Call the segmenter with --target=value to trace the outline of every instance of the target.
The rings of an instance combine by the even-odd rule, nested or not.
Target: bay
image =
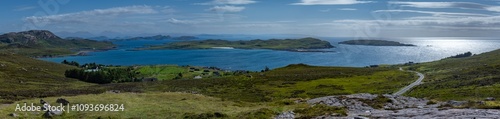
[[[95,52],[89,53],[89,56],[73,56],[49,58],[40,58],[43,60],[54,62],[60,62],[64,60],[75,61],[82,63],[97,63],[111,65],[121,65],[125,66],[138,65],[152,65],[163,64],[182,65],[205,66],[213,66],[229,70],[245,70],[260,71],[266,67],[273,68],[283,67],[292,64],[302,63],[311,65],[326,66],[364,67],[364,66],[380,64],[399,64],[409,62],[426,62],[438,60],[454,55],[467,52],[478,54],[494,50],[500,48],[500,40],[496,38],[476,37],[425,37],[403,38],[382,38],[385,40],[390,40],[404,43],[417,45],[416,47],[394,46],[377,46],[343,45],[337,43],[339,42],[356,38],[331,38],[323,37],[322,40],[327,40],[337,48],[327,49],[335,52],[298,52],[280,51],[260,49],[247,50],[237,49],[219,49],[197,50],[157,50],[129,51],[131,49],[148,45],[156,45],[178,41],[172,40],[148,40],[126,41],[119,41],[113,42],[119,46],[116,50],[112,50],[101,52]],[[235,40],[240,38],[234,38],[230,40]]]

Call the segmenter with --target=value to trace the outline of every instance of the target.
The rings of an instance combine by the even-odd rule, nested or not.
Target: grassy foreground
[[[319,116],[320,115],[337,113],[345,115],[345,110],[342,108],[329,107],[320,105],[311,107],[311,106],[303,103],[299,104],[289,103],[285,104],[277,103],[257,103],[239,102],[223,100],[219,98],[210,97],[197,94],[177,93],[167,93],[108,93],[93,95],[83,95],[67,97],[61,97],[71,101],[70,105],[79,104],[124,104],[124,111],[110,112],[101,111],[93,112],[66,112],[61,116],[53,117],[57,119],[60,118],[110,118],[114,119],[129,118],[135,119],[144,118],[191,118],[195,119],[214,118],[241,118],[245,119],[264,118],[270,118],[283,111],[294,110],[297,112],[298,117],[303,117],[303,118]],[[33,103],[37,106],[40,106],[38,98],[20,101],[2,108],[0,108],[0,118],[6,119],[9,118],[14,118],[8,114],[16,113],[21,118],[42,118],[43,112],[15,112],[16,105],[26,103],[30,104]],[[53,104],[55,104],[56,97],[51,97],[49,98],[43,98]]]
[[[113,112],[71,112],[67,113],[57,118],[106,118],[110,117],[115,118],[183,118],[184,113],[222,112],[230,116],[235,117],[237,114],[242,112],[264,108],[264,106],[238,106],[238,103],[227,101],[222,101],[221,99],[199,95],[180,93],[122,93],[120,94],[108,93],[93,95],[84,95],[68,97],[63,97],[70,101],[73,104],[124,104],[125,111]],[[32,99],[30,100],[24,100],[11,105],[1,110],[0,111],[0,118],[6,118],[7,114],[11,113],[15,110],[16,104],[23,104],[23,102],[39,104],[39,99]],[[30,112],[19,113],[19,114],[28,118],[37,118],[41,117],[41,114],[33,114]],[[56,97],[52,97],[44,99],[50,102],[48,103],[55,104]]]

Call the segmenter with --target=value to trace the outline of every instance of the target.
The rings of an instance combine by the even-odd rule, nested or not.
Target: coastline
[[[90,50],[86,49],[80,49],[74,52],[75,53],[68,54],[56,55],[40,56],[31,56],[34,58],[56,58],[60,57],[75,56],[89,56],[89,53],[96,52],[102,52],[112,50],[117,48],[115,47],[109,47],[111,48],[95,49]]]
[[[109,52],[91,53],[95,51],[90,49],[86,49],[90,56],[82,57],[69,56],[76,60],[83,61],[92,62],[91,57],[99,57],[99,60],[111,60],[101,62],[104,63],[124,65],[130,66],[136,64],[159,64],[163,63],[170,64],[192,65],[203,66],[215,66],[234,69],[259,70],[266,66],[273,68],[284,66],[293,63],[306,63],[318,66],[339,66],[362,67],[379,64],[396,64],[408,62],[427,62],[439,60],[446,57],[455,55],[464,52],[456,50],[442,52],[443,49],[448,48],[446,45],[425,41],[419,41],[417,42],[407,42],[421,46],[429,44],[434,45],[434,48],[420,47],[368,47],[360,47],[349,45],[338,45],[338,48],[328,49],[313,49],[309,50],[295,49],[280,50],[272,49],[262,49],[236,48],[232,50],[205,48],[206,49],[169,49],[137,50],[128,47],[126,43],[124,47],[118,47],[119,51],[115,50]],[[464,47],[465,50],[477,54],[490,51],[497,48],[487,47],[479,47],[480,43],[474,46]],[[132,56],[127,62],[118,61],[113,59],[112,54],[121,53]],[[251,66],[239,63],[230,64],[220,63],[224,61],[239,62],[249,62],[253,64]],[[47,57],[43,60],[58,62],[62,61],[65,57],[59,58],[53,58]],[[144,61],[145,58],[150,59],[161,59],[161,61]],[[377,56],[378,53],[388,53],[384,55],[385,58]],[[230,53],[230,56],[217,54],[218,53]],[[424,51],[427,57],[420,57]],[[179,60],[173,57],[182,57],[184,60]],[[73,56],[79,52],[72,52]],[[500,41],[493,43],[495,44],[500,43]],[[407,52],[397,52],[403,50]],[[390,56],[390,60],[385,59]],[[483,43],[492,43],[488,41]],[[414,55],[407,55],[411,53]],[[210,60],[211,62],[206,62]],[[259,61],[255,63],[252,62]]]

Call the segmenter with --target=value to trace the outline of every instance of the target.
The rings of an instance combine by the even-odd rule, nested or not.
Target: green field
[[[372,75],[364,76],[357,76],[342,78],[328,78],[294,83],[288,82],[284,85],[280,85],[276,86],[268,84],[260,86],[259,88],[273,91],[272,96],[275,97],[299,97],[306,98],[322,96],[329,95],[335,95],[350,94],[361,93],[384,94],[390,94],[409,84],[410,82],[415,80],[417,78],[410,73],[402,73],[401,71],[393,70],[389,71],[385,71],[377,72]]]
[[[179,76],[179,72],[183,76],[178,78],[180,79],[192,79],[196,76],[203,76],[201,77],[206,78],[215,77],[212,72],[218,72],[222,75],[224,75],[224,71],[219,70],[211,69],[195,66],[187,66],[167,65],[153,65],[151,66],[138,66],[137,70],[135,71],[140,72],[140,76],[147,78],[156,78],[159,80],[170,80],[174,79]],[[199,71],[191,70],[190,69],[190,68],[199,69]],[[208,70],[208,72],[204,72],[204,70]],[[225,74],[228,75],[230,74]]]

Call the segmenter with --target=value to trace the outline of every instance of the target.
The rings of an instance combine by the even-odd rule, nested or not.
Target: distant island
[[[110,39],[110,41],[124,41],[141,40],[165,40],[169,39],[174,40],[191,40],[198,39],[198,37],[192,36],[185,36],[173,37],[169,35],[156,35],[154,36],[138,37],[126,38]]]
[[[81,52],[83,51],[87,52],[92,51],[98,51],[107,50],[115,48],[115,46],[112,42],[100,41],[78,38],[70,38],[64,39],[59,37],[55,35],[51,32],[46,30],[29,30],[31,31],[13,32],[0,35],[0,52],[8,52],[15,53],[27,56],[38,57],[50,57],[62,55],[68,55],[72,54],[77,55],[86,54]]]
[[[177,37],[173,37],[172,39],[177,40],[191,40],[200,39],[198,37],[192,36],[181,36]]]
[[[417,45],[409,44],[405,44],[398,42],[393,41],[379,40],[349,40],[347,41],[339,42],[339,44],[354,45],[360,45],[377,46],[415,46]]]
[[[136,49],[137,50],[148,50],[171,49],[261,49],[282,50],[286,51],[307,52],[323,52],[317,49],[335,48],[328,41],[324,41],[314,38],[303,38],[299,39],[277,39],[261,40],[259,39],[246,41],[242,40],[238,41],[232,41],[216,39],[203,40],[199,41],[188,41],[176,42],[167,44]]]
[[[155,35],[155,36],[139,37],[126,38],[120,39],[109,39],[112,41],[124,41],[139,40],[161,40],[173,38],[171,36],[167,35],[168,36],[160,35]]]

